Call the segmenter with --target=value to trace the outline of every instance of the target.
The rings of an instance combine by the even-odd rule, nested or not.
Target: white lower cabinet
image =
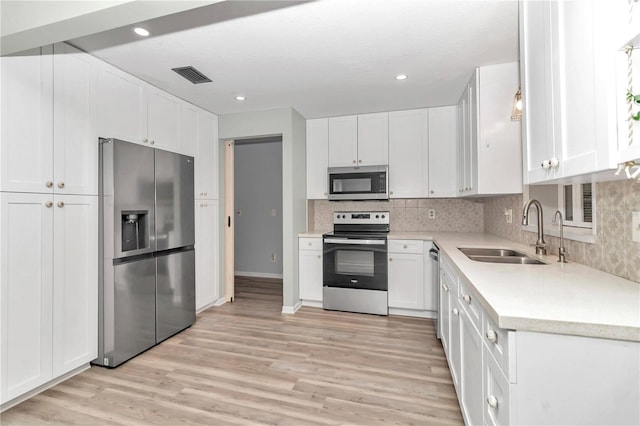
[[[420,310],[424,310],[424,275],[423,242],[420,240],[389,240],[388,259],[388,303],[390,308],[399,308]]]
[[[465,423],[469,425],[528,425],[561,424],[602,425],[640,424],[640,410],[637,403],[640,399],[640,343],[636,342],[525,331],[512,331],[499,328],[483,307],[472,302],[477,300],[471,286],[441,250],[440,255],[440,330],[442,342]],[[480,323],[475,322],[472,306],[479,315]],[[464,296],[471,296],[471,305]]]
[[[299,296],[302,300],[304,304],[314,304],[321,303],[323,299],[322,292],[323,282],[323,278],[322,238],[299,238]]]
[[[218,248],[219,241],[218,204],[218,200],[211,200],[195,199],[195,241],[196,271],[196,310],[199,311],[216,302],[219,297],[219,285]]]
[[[96,196],[61,196],[49,194],[0,193],[0,307],[2,313],[0,331],[0,403],[4,404],[95,359],[97,348],[98,201]]]

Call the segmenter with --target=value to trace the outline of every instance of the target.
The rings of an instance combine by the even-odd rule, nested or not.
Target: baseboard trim
[[[437,317],[437,312],[425,310],[417,310],[398,308],[389,308],[388,312],[390,316],[391,315],[397,315],[414,317],[436,319]]]
[[[87,363],[46,383],[36,388],[10,400],[0,406],[0,413],[1,413],[47,390],[58,384],[63,382],[76,375],[91,368],[90,364]]]
[[[291,306],[283,306],[282,309],[282,313],[287,314],[294,314],[299,310],[302,305],[302,301],[298,301],[295,305]]]
[[[302,300],[302,306],[306,306],[319,308],[323,308],[323,303],[322,301],[308,300]]]
[[[197,309],[196,310],[196,314],[198,314],[212,307],[215,307],[220,306],[226,303],[225,297],[221,297]]]
[[[260,272],[235,271],[233,275],[240,276],[254,277],[261,278],[266,278],[281,279],[283,278],[283,274],[264,273]]]

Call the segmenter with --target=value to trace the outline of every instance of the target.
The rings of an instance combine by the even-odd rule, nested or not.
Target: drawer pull
[[[470,295],[466,294],[463,297],[464,302],[468,303],[466,304],[471,304],[471,299]]]
[[[457,316],[459,315],[459,310],[456,308],[455,307],[452,311],[453,314]]]
[[[487,402],[490,407],[493,408],[497,408],[498,404],[498,402],[497,398],[493,395],[489,395],[487,398]]]
[[[493,342],[495,343],[497,340],[497,335],[494,330],[488,330],[486,333],[486,337],[488,341]]]

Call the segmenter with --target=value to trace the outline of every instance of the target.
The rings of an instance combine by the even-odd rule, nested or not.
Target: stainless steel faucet
[[[552,223],[556,224],[556,218],[560,217],[559,218],[560,234],[560,244],[558,252],[559,257],[558,262],[567,263],[566,256],[566,250],[564,245],[563,228],[563,220],[562,213],[557,209],[552,220]]]
[[[532,204],[536,207],[537,211],[538,238],[535,244],[536,250],[536,254],[541,255],[547,255],[546,244],[543,235],[543,212],[542,207],[539,201],[534,199],[530,199],[525,205],[523,209],[522,225],[527,226],[529,223],[528,215],[529,217],[529,210]]]

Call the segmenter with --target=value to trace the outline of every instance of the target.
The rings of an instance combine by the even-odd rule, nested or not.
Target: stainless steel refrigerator
[[[194,190],[194,158],[119,140],[100,138],[100,210],[99,344],[97,359],[92,363],[109,367],[115,367],[191,325],[195,320]]]

